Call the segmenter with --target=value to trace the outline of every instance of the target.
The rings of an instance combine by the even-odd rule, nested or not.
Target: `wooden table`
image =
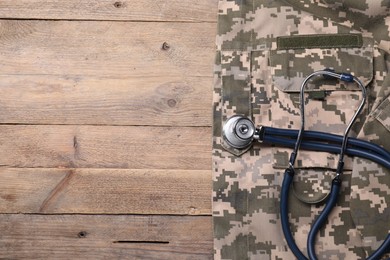
[[[215,47],[217,0],[143,0],[135,1],[83,0],[1,0],[0,8],[0,258],[13,259],[212,259],[211,174],[212,75]]]

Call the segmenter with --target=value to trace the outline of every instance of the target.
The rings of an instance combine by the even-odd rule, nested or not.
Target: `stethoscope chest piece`
[[[252,143],[256,130],[255,126],[254,126],[253,122],[246,117],[241,115],[236,115],[229,118],[225,123],[222,130],[223,138],[230,147],[237,149],[245,149],[249,147]]]

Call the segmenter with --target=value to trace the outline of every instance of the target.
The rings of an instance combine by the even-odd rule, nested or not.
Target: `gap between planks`
[[[107,20],[132,21],[136,20],[147,21],[155,21],[164,22],[168,21],[201,22],[216,22],[218,1],[216,0],[198,0],[195,5],[192,0],[161,0],[155,1],[141,0],[137,1],[117,0],[102,0],[98,1],[90,0],[81,1],[77,0],[36,0],[22,1],[2,0],[0,3],[0,17],[9,18],[36,19],[40,19],[89,20]]]
[[[122,19],[123,20],[107,19],[81,19],[83,18],[77,19],[68,19],[62,18],[64,19],[58,18],[59,19],[49,18],[17,18],[9,17],[11,18],[0,17],[0,20],[11,21],[49,21],[47,22],[53,21],[53,22],[57,21],[78,22],[112,22],[139,23],[167,23],[198,24],[217,24],[217,22],[215,21],[202,21],[180,20],[162,20],[164,21],[158,20],[138,20],[134,19],[130,20]]]

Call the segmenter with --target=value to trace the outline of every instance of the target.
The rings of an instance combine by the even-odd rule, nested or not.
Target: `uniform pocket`
[[[330,69],[341,73],[349,73],[355,76],[366,86],[370,83],[373,77],[373,43],[371,39],[363,38],[361,47],[351,46],[342,47],[310,45],[306,48],[297,46],[291,49],[287,48],[272,50],[270,54],[269,62],[271,74],[272,88],[271,122],[274,127],[293,129],[299,129],[301,125],[299,105],[299,93],[301,89],[301,84],[308,75],[317,70]],[[342,135],[346,127],[361,102],[361,93],[355,83],[350,83],[324,77],[315,77],[305,88],[306,97],[305,104],[305,129],[332,133]],[[297,171],[294,182],[294,192],[298,199],[307,203],[316,203],[326,198],[329,193],[331,180],[334,176],[337,167],[338,155],[326,153],[300,150],[295,167]],[[286,168],[291,150],[274,147],[274,168]],[[364,118],[360,117],[355,125],[351,134],[359,132]],[[345,171],[352,171],[352,160],[346,157]]]
[[[371,45],[359,48],[343,48],[321,49],[317,48],[307,49],[275,50],[271,52],[270,59],[270,63],[272,71],[272,76],[275,86],[284,92],[292,93],[300,91],[301,84],[306,76],[315,71],[326,69],[332,69],[337,72],[349,73],[355,76],[366,86],[373,78],[373,53]],[[353,84],[346,84],[337,80],[331,80],[322,78],[318,78],[312,81],[312,88],[308,88],[307,91],[319,91],[352,90],[356,88]]]

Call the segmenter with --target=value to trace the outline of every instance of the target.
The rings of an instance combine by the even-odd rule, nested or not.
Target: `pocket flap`
[[[364,38],[362,47],[333,48],[325,47],[320,47],[300,49],[296,48],[292,49],[274,50],[270,52],[270,65],[272,72],[273,83],[282,91],[287,92],[299,92],[302,83],[305,77],[315,71],[322,70],[328,68],[341,73],[349,73],[355,76],[366,86],[373,79],[373,40],[368,38]],[[321,90],[352,90],[357,89],[355,84],[348,84],[335,80],[334,81],[318,78],[312,82],[321,87]]]

